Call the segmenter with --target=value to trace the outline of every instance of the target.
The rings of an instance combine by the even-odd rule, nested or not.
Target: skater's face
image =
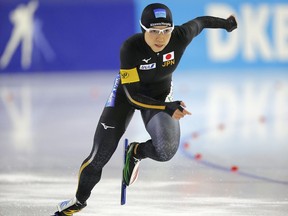
[[[155,26],[155,27],[147,29],[148,28],[144,28],[145,32],[144,33],[144,37],[145,41],[154,52],[159,52],[163,50],[166,47],[170,40],[172,31],[173,31],[174,27],[160,26]]]

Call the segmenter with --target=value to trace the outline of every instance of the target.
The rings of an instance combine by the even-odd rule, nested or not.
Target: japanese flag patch
[[[170,60],[174,60],[174,51],[171,52],[163,55],[163,62],[170,61]]]

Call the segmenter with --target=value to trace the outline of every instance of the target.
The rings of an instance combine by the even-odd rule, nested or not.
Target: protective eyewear
[[[147,32],[151,34],[156,35],[161,34],[161,33],[165,35],[170,34],[171,34],[174,29],[174,26],[162,29],[150,28],[146,28],[141,22],[140,20],[139,22],[141,27]]]

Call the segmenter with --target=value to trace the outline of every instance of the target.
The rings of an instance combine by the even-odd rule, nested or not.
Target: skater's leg
[[[147,157],[157,161],[167,161],[171,159],[176,153],[178,149],[180,140],[180,128],[179,121],[171,118],[171,116],[164,112],[158,112],[147,110],[142,111],[142,116],[146,129],[150,135],[151,139],[145,142],[139,144],[136,150],[136,156],[140,158],[145,158]]]
[[[141,112],[144,122],[146,129],[150,135],[151,139],[143,143],[134,142],[129,145],[127,155],[125,166],[123,172],[124,181],[127,186],[131,185],[137,179],[138,173],[138,168],[140,160],[148,157],[154,160],[159,161],[168,161],[174,156],[177,151],[179,146],[180,136],[180,130],[179,121],[173,119],[167,113],[147,110],[142,110]]]
[[[100,181],[102,170],[104,166],[110,159],[117,147],[119,140],[125,131],[127,126],[131,119],[135,109],[131,109],[126,103],[121,106],[116,107],[109,107],[105,108],[97,126],[94,138],[94,142],[92,150],[89,156],[85,159],[80,168],[79,175],[79,181],[76,196],[79,201],[83,203],[89,198],[91,191],[96,184]]]

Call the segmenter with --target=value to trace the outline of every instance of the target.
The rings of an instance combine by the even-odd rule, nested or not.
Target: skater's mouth
[[[165,46],[162,44],[156,44],[154,45],[158,48],[161,48]]]

